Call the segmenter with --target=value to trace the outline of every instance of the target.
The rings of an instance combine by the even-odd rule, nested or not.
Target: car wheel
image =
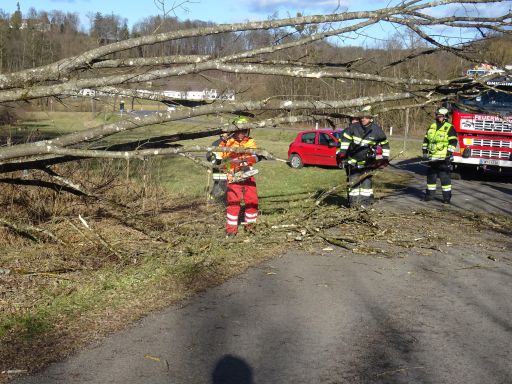
[[[297,169],[302,168],[304,164],[301,158],[298,154],[291,154],[289,158],[289,164],[291,168]]]

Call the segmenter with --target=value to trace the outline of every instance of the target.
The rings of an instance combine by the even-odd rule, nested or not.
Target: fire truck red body
[[[489,87],[484,87],[477,94],[461,97],[451,106],[452,112],[452,123],[458,135],[459,145],[454,155],[454,165],[459,171],[478,170],[495,170],[502,171],[507,170],[512,171],[512,78],[502,73],[484,83]]]

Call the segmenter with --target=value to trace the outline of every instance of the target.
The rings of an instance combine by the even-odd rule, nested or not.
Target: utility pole
[[[406,108],[405,113],[405,127],[403,145],[403,151],[407,150],[406,149],[406,142],[408,137],[409,127],[409,115],[410,109],[408,108]]]

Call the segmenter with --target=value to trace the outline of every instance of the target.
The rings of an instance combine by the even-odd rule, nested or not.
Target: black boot
[[[450,204],[451,198],[451,191],[444,191],[442,192],[443,198],[443,203],[446,204]]]
[[[374,204],[375,200],[373,196],[368,196],[366,197],[362,197],[361,200],[360,204],[363,208],[367,208]]]
[[[358,207],[361,203],[361,199],[360,196],[349,196],[348,199],[348,207],[350,208],[354,208]]]
[[[430,201],[434,200],[435,195],[435,191],[431,190],[426,190],[425,197],[424,196],[424,201]]]

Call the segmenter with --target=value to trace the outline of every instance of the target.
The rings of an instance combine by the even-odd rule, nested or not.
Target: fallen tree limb
[[[28,225],[16,224],[10,221],[0,217],[0,225],[5,227],[23,237],[36,242],[42,242],[43,240],[36,235],[42,234],[61,244],[66,244],[55,235],[47,230]]]

